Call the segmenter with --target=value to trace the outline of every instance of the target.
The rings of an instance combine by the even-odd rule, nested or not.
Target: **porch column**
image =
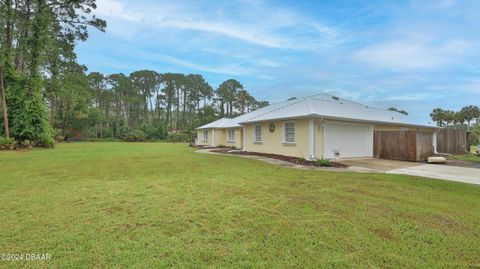
[[[314,159],[316,158],[315,147],[315,121],[312,117],[310,120],[309,118],[309,130],[308,135],[309,155],[309,159],[313,160]]]
[[[242,125],[242,150],[245,151],[246,151],[245,147],[246,143],[246,137],[245,133],[246,135],[245,127],[246,126]]]
[[[212,128],[212,145],[210,146],[215,147],[215,130],[216,129]]]

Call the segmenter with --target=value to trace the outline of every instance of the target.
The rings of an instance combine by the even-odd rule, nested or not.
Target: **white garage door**
[[[366,124],[331,122],[326,122],[324,125],[324,158],[338,158],[361,157],[373,157],[373,129],[371,125]]]

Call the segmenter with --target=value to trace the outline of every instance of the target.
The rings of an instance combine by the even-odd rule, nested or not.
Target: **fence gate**
[[[465,153],[467,150],[467,135],[465,130],[462,130],[445,128],[438,131],[437,136],[437,152],[441,153],[458,154]]]
[[[431,132],[413,131],[374,131],[374,157],[377,158],[410,161],[424,161],[429,156],[433,155],[433,145],[432,143],[433,133]]]

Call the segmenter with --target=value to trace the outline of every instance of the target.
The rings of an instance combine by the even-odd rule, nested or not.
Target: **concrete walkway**
[[[422,165],[404,168],[397,169],[388,171],[385,173],[392,174],[403,174],[433,178],[454,181],[475,184],[480,184],[480,169],[474,168],[470,168],[450,166],[445,165],[429,164]]]
[[[351,172],[374,173],[401,174],[453,181],[475,184],[480,184],[480,169],[451,166],[446,165],[428,164],[423,164],[419,163],[369,158],[359,158],[342,160],[340,162],[351,166],[344,168],[320,167],[304,166],[281,160],[261,156],[251,155],[240,155],[231,154],[227,155],[258,160],[271,164],[291,168],[307,170],[319,170],[337,172]],[[201,149],[196,152],[201,153],[226,155],[222,153],[211,152],[212,149]]]

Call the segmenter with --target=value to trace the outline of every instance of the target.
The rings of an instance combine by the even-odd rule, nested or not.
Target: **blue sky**
[[[436,107],[457,110],[466,105],[473,104],[480,105],[480,1],[475,0],[349,1],[265,1],[257,0],[235,1],[217,1],[97,0],[98,8],[94,13],[108,22],[106,34],[91,29],[89,41],[78,44],[76,51],[80,62],[91,70],[108,74],[120,72],[127,74],[135,70],[148,69],[165,72],[200,73],[215,87],[228,78],[238,79],[256,98],[272,102],[281,101],[293,96],[305,96],[324,91],[348,99],[380,107],[394,106],[408,111],[417,123],[430,121],[428,114]]]

